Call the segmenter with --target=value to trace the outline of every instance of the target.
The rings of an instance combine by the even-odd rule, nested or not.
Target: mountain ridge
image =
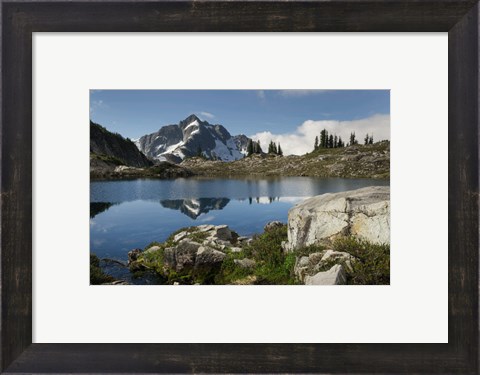
[[[123,165],[140,168],[154,165],[143,153],[141,153],[132,141],[123,137],[120,134],[111,132],[104,127],[90,120],[90,152],[91,166],[104,164],[119,165]]]
[[[138,149],[149,158],[158,161],[167,161],[175,163],[179,163],[186,158],[200,155],[208,159],[227,161],[232,161],[241,159],[246,155],[249,138],[243,134],[232,136],[226,128],[220,124],[211,124],[207,121],[203,121],[193,114],[175,124],[167,125],[162,127],[156,132],[145,135],[134,141]]]

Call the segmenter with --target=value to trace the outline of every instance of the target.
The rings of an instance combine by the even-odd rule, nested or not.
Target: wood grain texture
[[[449,341],[464,358],[464,360],[475,364],[478,370],[478,312],[479,230],[479,117],[478,107],[479,93],[479,18],[479,4],[449,31],[449,187],[449,200],[448,204],[449,214]]]
[[[23,25],[19,24],[17,18],[11,18],[11,27],[2,27],[2,114],[1,163],[1,317],[1,365],[3,369],[31,343],[32,333],[32,99],[32,72],[29,62],[32,58],[31,33],[26,33]]]
[[[7,3],[7,12],[33,31],[168,31],[190,32],[209,31],[237,32],[314,31],[448,31],[475,4],[475,0],[429,1],[430,0],[410,1],[347,0],[343,1],[258,1],[251,2],[199,1],[190,2],[182,1],[156,2],[59,2],[45,3],[37,2]]]
[[[133,2],[129,1],[111,2],[84,1],[80,2],[30,2],[26,1],[2,2],[2,104],[1,145],[1,341],[1,371],[8,373],[134,373],[242,372],[389,373],[478,373],[478,214],[479,155],[478,150],[478,1],[447,0],[427,1],[333,1],[287,2],[272,1],[264,2]],[[363,345],[357,344],[287,344],[279,345],[239,344],[31,344],[32,314],[31,268],[32,264],[32,75],[31,35],[34,31],[313,31],[449,31],[449,268],[449,343],[440,345],[424,344]]]

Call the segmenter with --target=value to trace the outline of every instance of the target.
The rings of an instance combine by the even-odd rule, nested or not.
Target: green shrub
[[[333,245],[334,250],[348,253],[355,258],[350,265],[345,267],[347,275],[347,283],[358,285],[390,285],[390,246],[386,244],[381,245],[369,243],[369,242],[350,237],[336,240]]]
[[[94,254],[90,254],[90,285],[98,285],[115,281],[117,280],[113,277],[104,273],[101,269],[100,266],[100,259]]]
[[[282,225],[284,226],[274,228],[259,235],[254,236],[253,241],[245,247],[244,251],[247,256],[252,256],[257,261],[263,261],[275,265],[279,265],[283,263],[284,259],[284,252],[281,246],[281,242],[287,240],[287,225]]]
[[[215,276],[214,280],[215,284],[223,285],[230,284],[235,281],[241,279],[245,277],[253,274],[253,270],[240,267],[235,265],[234,260],[241,258],[237,253],[228,253],[224,260],[217,275]]]

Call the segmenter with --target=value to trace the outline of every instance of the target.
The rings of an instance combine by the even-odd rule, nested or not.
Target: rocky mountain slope
[[[152,159],[160,161],[166,161],[178,163],[187,157],[197,156],[200,150],[203,156],[209,159],[215,159],[225,161],[231,161],[243,158],[246,152],[247,143],[249,139],[244,135],[232,136],[224,126],[220,125],[212,125],[206,121],[202,121],[196,115],[191,115],[177,124],[165,126],[155,133],[145,135],[134,142],[139,150]]]
[[[248,176],[252,175],[263,176],[306,176],[329,177],[360,178],[390,178],[390,144],[387,140],[370,145],[356,145],[347,147],[331,149],[320,149],[305,155],[299,156],[292,155],[288,156],[282,156],[267,154],[255,155],[227,163],[199,158],[190,158],[183,161],[180,166],[189,169],[196,175],[216,177],[214,176]]]
[[[91,169],[100,169],[105,168],[110,169],[116,166],[123,165],[140,168],[151,166],[153,164],[146,156],[142,154],[131,140],[124,138],[120,135],[109,131],[100,125],[90,121],[90,157]]]

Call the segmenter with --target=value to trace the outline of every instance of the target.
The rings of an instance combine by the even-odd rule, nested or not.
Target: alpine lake
[[[242,236],[249,236],[263,232],[264,225],[271,221],[287,222],[289,208],[310,197],[317,195],[358,189],[369,186],[388,186],[390,180],[299,177],[275,177],[271,178],[251,178],[235,179],[213,178],[142,179],[126,180],[100,180],[90,182],[90,252],[101,258],[127,263],[127,253],[134,248],[142,248],[154,241],[163,242],[174,232],[181,228],[206,224],[221,225],[225,224]],[[111,262],[101,262],[104,271],[115,276],[125,276],[125,271],[111,266]]]

